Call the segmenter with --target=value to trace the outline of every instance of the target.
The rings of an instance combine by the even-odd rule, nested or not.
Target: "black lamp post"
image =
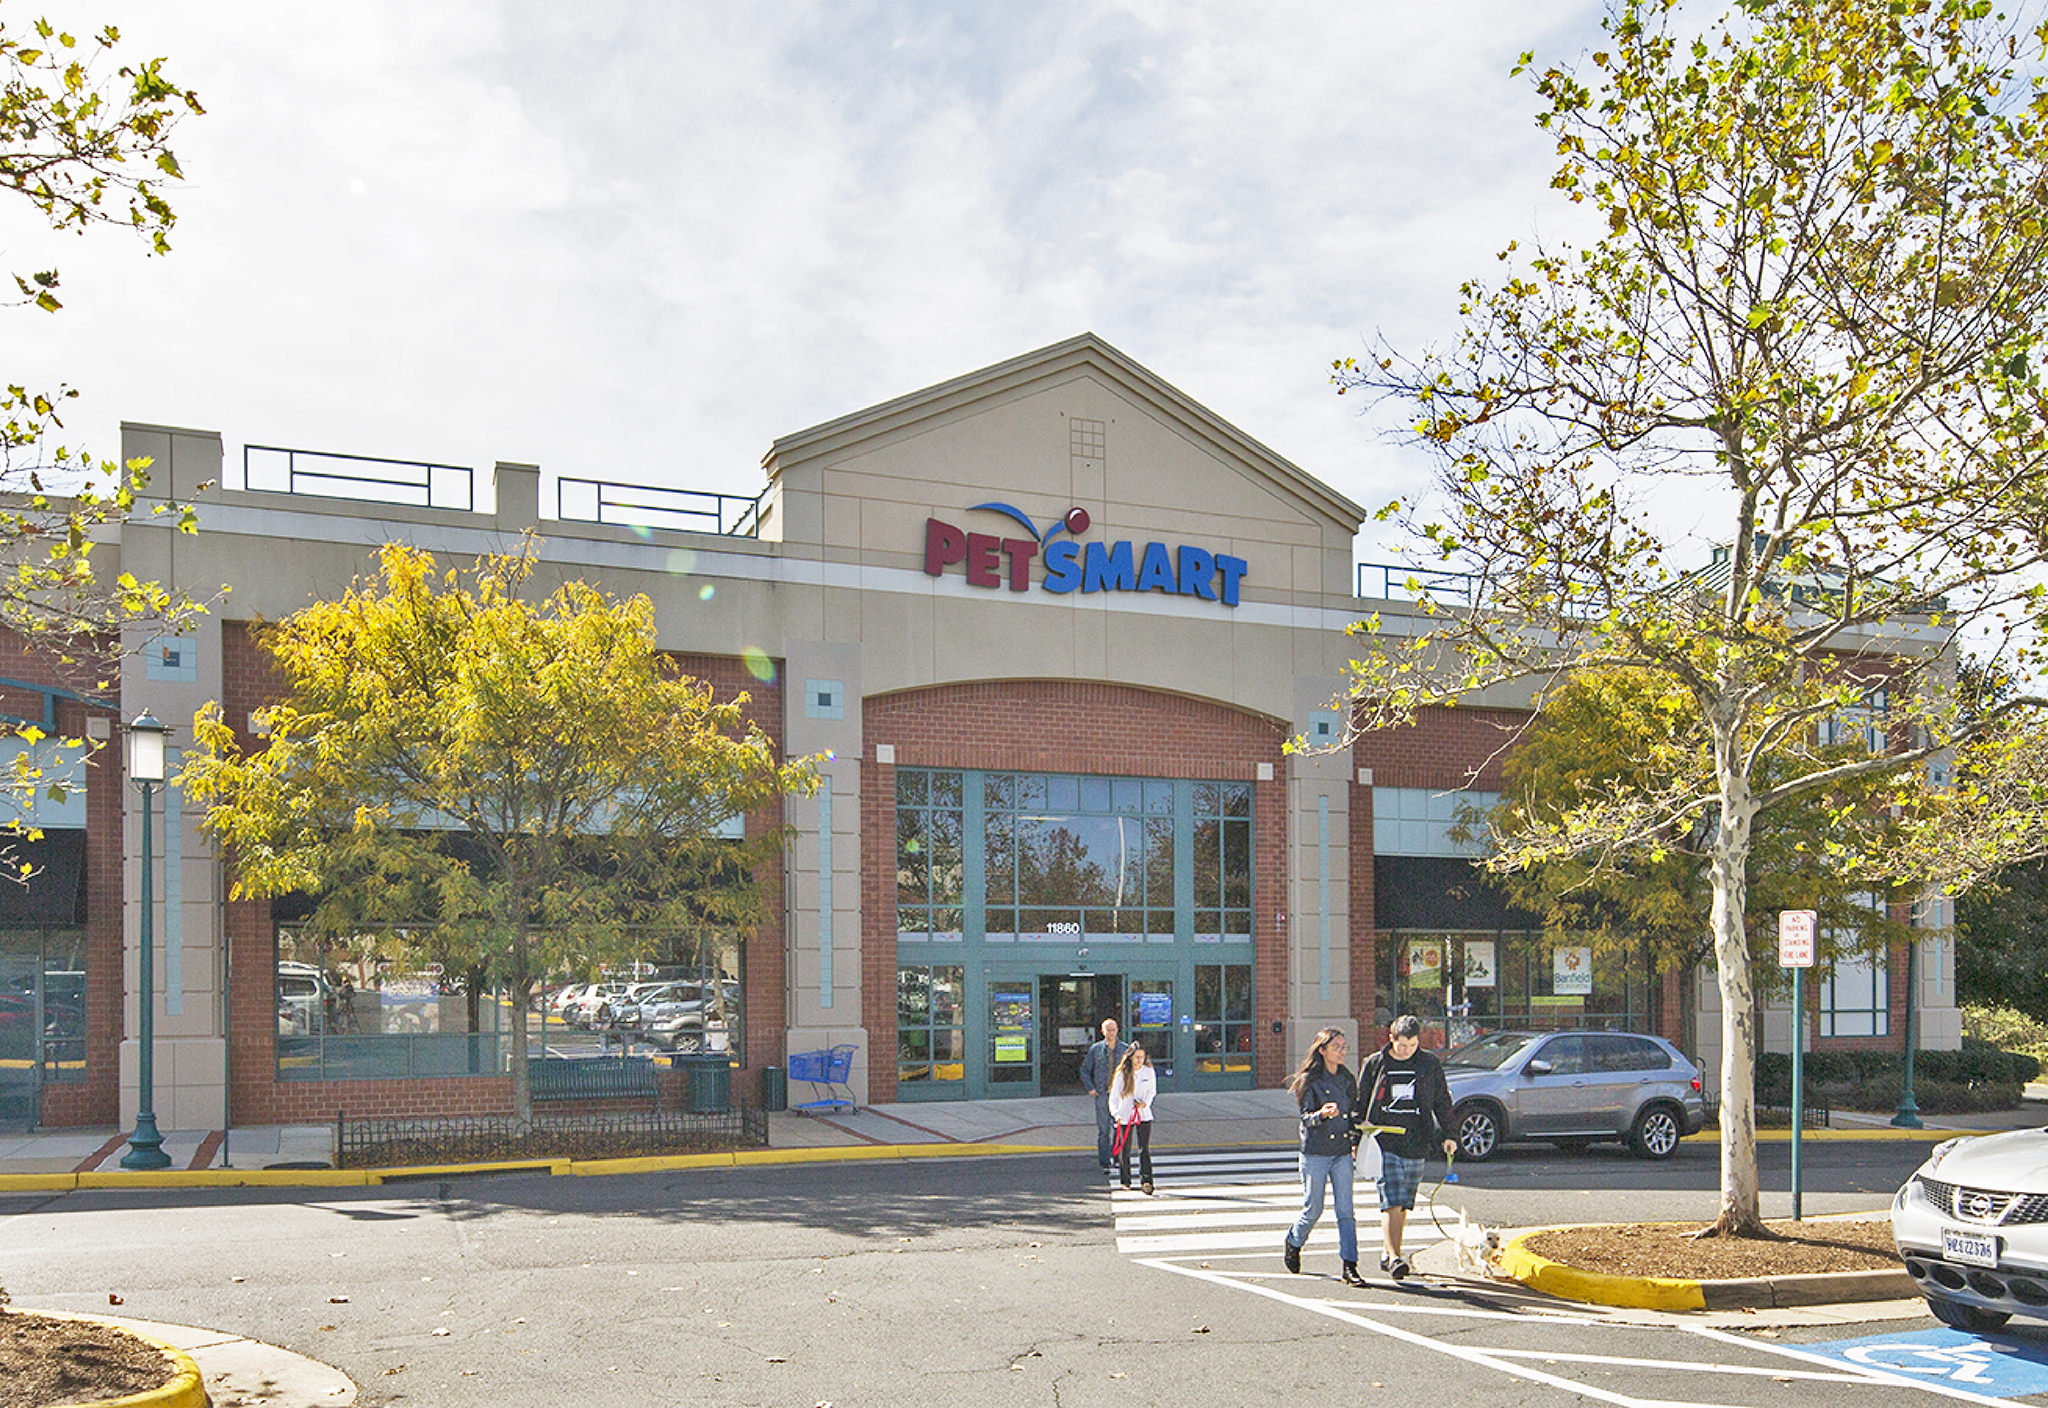
[[[130,723],[127,736],[127,772],[142,794],[139,960],[139,1104],[136,1125],[120,1167],[132,1170],[154,1170],[170,1167],[171,1159],[164,1153],[153,1107],[153,1059],[154,1029],[152,809],[155,789],[166,780],[166,727],[146,711]]]

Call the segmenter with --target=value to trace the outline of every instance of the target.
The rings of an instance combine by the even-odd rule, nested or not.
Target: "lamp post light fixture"
[[[132,1171],[169,1168],[171,1160],[164,1152],[153,1106],[154,991],[153,956],[153,893],[152,816],[154,792],[166,779],[166,727],[146,711],[129,724],[127,736],[127,766],[129,778],[142,794],[139,958],[139,1102],[135,1129],[119,1165]]]

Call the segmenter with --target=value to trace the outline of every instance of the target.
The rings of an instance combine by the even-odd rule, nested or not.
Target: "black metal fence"
[[[611,1158],[723,1152],[768,1146],[766,1112],[738,1101],[729,1109],[713,1112],[542,1113],[524,1131],[512,1115],[427,1117],[349,1120],[344,1111],[337,1111],[335,1145],[338,1168],[353,1168]]]

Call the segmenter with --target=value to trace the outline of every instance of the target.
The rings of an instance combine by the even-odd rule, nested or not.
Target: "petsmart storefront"
[[[706,949],[699,978],[743,1094],[796,1054],[849,1045],[857,1100],[986,1099],[1068,1092],[1101,1021],[1114,1017],[1154,1055],[1166,1090],[1278,1085],[1318,1027],[1368,1028],[1409,984],[1375,929],[1376,910],[1441,935],[1471,928],[1455,913],[1392,903],[1432,876],[1430,850],[1375,822],[1375,805],[1496,786],[1500,737],[1464,708],[1349,748],[1288,750],[1290,738],[1338,744],[1349,623],[1374,610],[1399,630],[1400,601],[1360,600],[1352,549],[1361,509],[1090,334],[774,441],[757,501],[591,480],[511,462],[472,472],[226,444],[218,433],[130,424],[123,454],[152,456],[160,485],[198,498],[196,538],[140,520],[123,531],[120,569],[231,597],[187,637],[137,653],[108,709],[182,722],[213,700],[254,738],[271,685],[251,627],[343,590],[397,537],[456,565],[539,530],[542,586],[573,578],[653,601],[661,644],[724,694],[739,693],[785,755],[818,758],[819,789],[745,825],[791,829],[769,924]],[[457,999],[420,976],[297,946],[290,906],[227,900],[213,848],[175,796],[163,812],[176,961],[158,956],[156,1103],[166,1129],[332,1119],[338,1109],[424,1114],[498,1111],[511,1103],[496,1002]],[[62,1100],[42,1100],[44,1122],[133,1121],[135,1050],[122,973],[139,952],[134,873],[87,860],[84,1051]],[[101,796],[139,830],[135,788]],[[411,1027],[388,1022],[402,981]],[[1375,830],[1411,858],[1375,857]],[[1655,1019],[1626,997],[1631,1025]]]

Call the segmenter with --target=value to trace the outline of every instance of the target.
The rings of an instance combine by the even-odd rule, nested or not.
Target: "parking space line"
[[[1849,1370],[1823,1371],[1796,1370],[1777,1366],[1743,1366],[1700,1361],[1651,1359],[1535,1350],[1492,1348],[1485,1352],[1506,1358],[1529,1359],[1626,1367],[1696,1370],[1725,1375],[1767,1377],[1778,1379],[1867,1384],[1870,1380]]]
[[[1872,1367],[1861,1370],[1873,1381],[1916,1389],[1941,1396],[1994,1408],[2012,1408],[2013,1400],[1974,1393],[1922,1378],[1892,1373]],[[1836,1370],[1842,1368],[1842,1362],[1787,1345],[1751,1340],[1708,1326],[1680,1325],[1679,1328],[1689,1333],[1721,1342],[1767,1352]]]
[[[1206,1282],[1251,1293],[1311,1311],[1384,1337],[1494,1370],[1508,1376],[1547,1385],[1583,1398],[1614,1404],[1621,1408],[1728,1408],[1724,1405],[1682,1400],[1646,1399],[1608,1390],[1465,1346],[1448,1344],[1402,1327],[1383,1323],[1326,1301],[1308,1299],[1211,1271],[1179,1265],[1169,1261],[1150,1259],[1137,1263]]]

